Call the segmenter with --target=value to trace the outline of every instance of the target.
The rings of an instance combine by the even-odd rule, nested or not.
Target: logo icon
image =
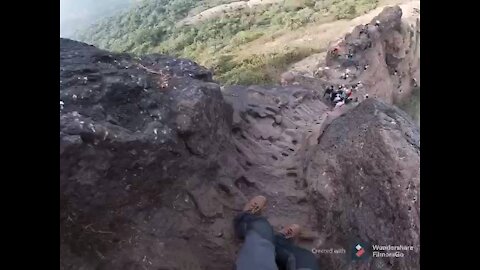
[[[362,255],[366,254],[365,253],[365,249],[359,244],[357,244],[355,248],[357,250],[355,254],[359,259]]]

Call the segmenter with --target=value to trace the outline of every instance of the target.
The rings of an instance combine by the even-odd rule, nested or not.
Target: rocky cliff
[[[394,244],[412,245],[416,247],[402,258],[373,259],[356,262],[348,256],[318,255],[319,263],[327,269],[419,269],[419,166],[420,144],[418,128],[404,112],[379,100],[369,99],[356,106],[332,112],[323,101],[322,91],[298,86],[232,86],[223,89],[213,81],[210,71],[188,60],[156,55],[137,57],[103,51],[89,45],[60,38],[60,269],[232,269],[239,244],[233,236],[231,221],[249,197],[258,194],[267,196],[269,203],[265,214],[276,229],[296,221],[315,236],[300,242],[306,248],[344,248],[350,251],[356,241],[381,245]]]
[[[420,87],[420,18],[418,4],[404,5],[403,9],[399,6],[387,7],[367,24],[357,25],[350,33],[331,44],[325,58],[321,59],[315,66],[310,64],[308,69],[299,64],[293,67],[289,73],[294,74],[296,83],[304,87],[315,89],[331,85],[337,86],[343,84],[347,86],[361,82],[363,86],[353,94],[362,101],[367,94],[389,104],[399,105],[405,103],[410,97],[413,90]],[[334,54],[330,53],[335,49],[339,51]],[[307,58],[304,62],[312,62]],[[348,77],[343,76],[348,73]]]

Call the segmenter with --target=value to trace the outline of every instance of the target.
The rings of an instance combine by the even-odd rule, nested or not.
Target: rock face
[[[210,253],[207,248],[188,244],[189,239],[195,241],[195,226],[207,217],[215,216],[220,206],[210,200],[202,201],[203,192],[211,195],[216,192],[209,189],[209,182],[217,179],[220,167],[219,162],[229,162],[221,156],[228,153],[230,132],[231,110],[223,101],[219,85],[211,82],[211,74],[191,61],[156,55],[138,59],[125,55],[112,54],[78,42],[61,39],[60,64],[60,155],[61,167],[60,178],[61,200],[61,264],[63,269],[79,268],[86,269],[144,269],[140,265],[181,269],[188,269],[180,263],[204,266],[202,254]],[[174,254],[183,255],[184,259],[173,264],[163,257],[171,258]],[[236,169],[232,164],[231,171]]]
[[[406,251],[404,258],[376,258],[370,262],[371,269],[419,269],[419,230],[420,202],[419,198],[420,186],[419,161],[420,147],[419,130],[403,111],[372,99],[369,99],[344,116],[333,122],[319,140],[319,144],[309,149],[304,165],[304,177],[311,197],[315,200],[314,205],[317,212],[318,222],[325,236],[323,245],[337,247],[354,246],[356,242],[385,245],[414,245],[415,251]],[[321,256],[324,261],[333,263],[329,269],[341,269],[337,266],[348,267],[349,263],[332,256]]]
[[[407,12],[416,14],[404,14],[399,6],[387,7],[367,25],[359,25],[344,37],[332,43],[324,61],[319,61],[317,65],[310,65],[320,67],[314,72],[315,76],[302,75],[297,73],[295,80],[304,87],[312,89],[323,89],[328,85],[353,85],[360,81],[364,85],[353,94],[362,101],[366,94],[381,100],[389,104],[401,104],[410,98],[413,89],[420,87],[420,24],[419,11],[409,6],[404,8]],[[344,77],[344,73],[348,73],[348,78]],[[337,52],[332,53],[336,47]]]
[[[332,112],[322,101],[322,92],[298,86],[233,86],[223,89],[212,80],[209,71],[188,60],[155,55],[138,58],[125,54],[113,54],[76,41],[60,39],[60,228],[61,269],[232,269],[240,243],[234,238],[231,223],[249,197],[259,194],[266,195],[269,201],[265,214],[276,229],[294,222],[313,233],[314,239],[304,239],[299,244],[307,248],[352,248],[352,241],[357,239],[374,244],[397,244],[414,245],[416,250],[399,259],[368,260],[364,262],[351,262],[350,258],[319,255],[319,263],[327,269],[360,269],[374,269],[381,263],[381,269],[419,269],[419,132],[407,116],[396,108],[373,99],[365,101],[356,107]]]

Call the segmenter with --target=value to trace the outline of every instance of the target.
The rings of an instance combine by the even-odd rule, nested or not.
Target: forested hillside
[[[214,70],[216,79],[226,84],[269,83],[277,79],[279,74],[290,64],[318,51],[320,49],[304,47],[298,48],[286,46],[280,50],[267,54],[244,55],[240,46],[262,37],[273,41],[279,35],[289,31],[295,31],[308,24],[319,24],[341,19],[352,18],[372,9],[378,4],[378,0],[336,0],[324,1],[302,0],[287,0],[232,12],[225,10],[221,16],[193,25],[186,25],[179,22],[186,17],[194,15],[204,10],[216,5],[232,2],[228,0],[200,1],[195,0],[148,0],[128,11],[106,19],[77,35],[79,40],[113,51],[138,53],[162,53],[192,59]]]

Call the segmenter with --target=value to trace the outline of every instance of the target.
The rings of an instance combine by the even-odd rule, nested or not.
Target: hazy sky
[[[60,36],[67,37],[71,36],[75,30],[85,27],[101,18],[110,16],[116,12],[125,8],[140,0],[60,0]]]

